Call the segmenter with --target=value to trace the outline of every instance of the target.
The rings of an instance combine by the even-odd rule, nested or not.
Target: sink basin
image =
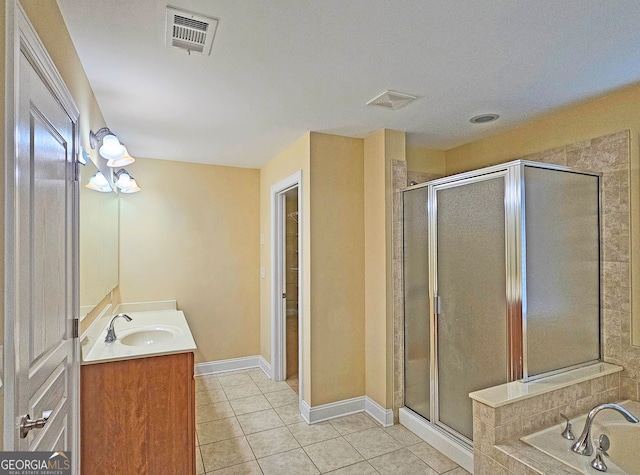
[[[156,327],[154,328],[147,328],[135,330],[120,338],[120,342],[124,345],[129,346],[149,346],[167,342],[176,336],[176,329],[169,327]]]
[[[116,320],[115,328],[117,339],[112,343],[106,343],[107,328],[113,318],[108,315],[96,320],[92,329],[88,331],[82,346],[83,364],[89,364],[132,359],[153,356],[157,356],[195,351],[197,347],[183,312],[174,309],[160,310],[131,311],[127,313],[132,319],[131,323],[120,319]]]

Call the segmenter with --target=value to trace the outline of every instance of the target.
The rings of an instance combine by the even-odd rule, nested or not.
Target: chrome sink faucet
[[[117,318],[124,318],[127,322],[131,322],[132,318],[127,315],[123,313],[120,313],[113,317],[110,323],[108,328],[106,337],[104,341],[108,343],[114,342],[117,338],[114,327],[114,323]]]
[[[607,409],[612,409],[618,412],[624,416],[626,420],[632,423],[637,423],[640,421],[623,407],[617,404],[606,403],[608,404],[601,404],[596,406],[588,413],[582,433],[576,442],[571,447],[572,451],[581,455],[589,456],[593,454],[593,445],[591,439],[591,429],[595,416],[601,411]]]

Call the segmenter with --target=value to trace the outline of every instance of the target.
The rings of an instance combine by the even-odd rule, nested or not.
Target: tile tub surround
[[[363,412],[311,425],[306,424],[299,415],[297,395],[283,383],[273,383],[260,368],[196,377],[196,421],[197,443],[196,454],[197,474],[260,474],[295,475],[319,473],[354,474],[397,474],[418,473],[430,475],[464,475],[469,473],[400,425],[384,428]]]
[[[394,417],[394,424],[399,422],[399,408],[404,405],[404,304],[403,231],[403,207],[401,190],[408,185],[407,168],[407,162],[402,160],[391,160],[392,172],[392,187],[393,191],[392,202],[392,270],[393,292],[393,397],[392,406]]]
[[[518,397],[493,407],[477,400],[473,400],[474,461],[474,475],[547,474],[577,473],[556,460],[519,441],[521,437],[562,422],[560,412],[571,418],[587,412],[599,403],[614,402],[621,400],[620,372],[598,376],[546,392],[539,392],[529,397]],[[576,426],[575,431],[582,430]]]

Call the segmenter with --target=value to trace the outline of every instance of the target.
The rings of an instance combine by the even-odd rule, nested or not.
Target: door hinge
[[[79,336],[79,318],[78,320],[77,318],[72,320],[72,338],[78,338]]]
[[[79,182],[80,180],[80,176],[79,178],[80,172],[79,167],[80,163],[77,159],[73,161],[73,181],[75,182]]]
[[[441,311],[441,300],[439,296],[434,296],[433,298],[433,302],[434,312],[436,315],[440,315]]]

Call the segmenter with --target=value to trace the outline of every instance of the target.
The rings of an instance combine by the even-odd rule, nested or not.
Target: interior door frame
[[[299,401],[302,401],[303,389],[303,301],[302,297],[303,255],[302,242],[303,244],[302,171],[299,171],[271,186],[270,194],[271,200],[271,351],[272,381],[283,381],[286,376],[286,324],[284,302],[281,294],[287,289],[282,289],[282,284],[286,270],[284,266],[286,240],[285,231],[286,210],[284,206],[285,202],[285,193],[296,187],[298,191],[298,323],[298,367],[299,389]]]
[[[74,334],[79,315],[78,242],[79,231],[78,220],[78,188],[76,179],[79,142],[79,111],[72,96],[21,6],[17,0],[8,0],[6,4],[5,105],[5,176],[4,211],[5,215],[4,270],[5,275],[4,290],[4,404],[4,449],[14,450],[17,421],[10,420],[16,412],[18,403],[14,391],[17,375],[15,370],[16,358],[16,313],[15,288],[13,276],[17,264],[14,244],[17,237],[15,200],[14,196],[17,191],[15,182],[18,145],[17,129],[19,96],[20,92],[19,63],[20,54],[25,54],[74,124],[73,138],[74,142],[73,159],[74,164],[67,179],[76,183],[71,188],[71,211],[72,313],[67,334]],[[80,453],[80,416],[79,377],[80,345],[77,337],[70,340],[73,347],[73,360],[69,370],[72,381],[70,399],[74,423],[70,442],[72,465],[79,473]]]

